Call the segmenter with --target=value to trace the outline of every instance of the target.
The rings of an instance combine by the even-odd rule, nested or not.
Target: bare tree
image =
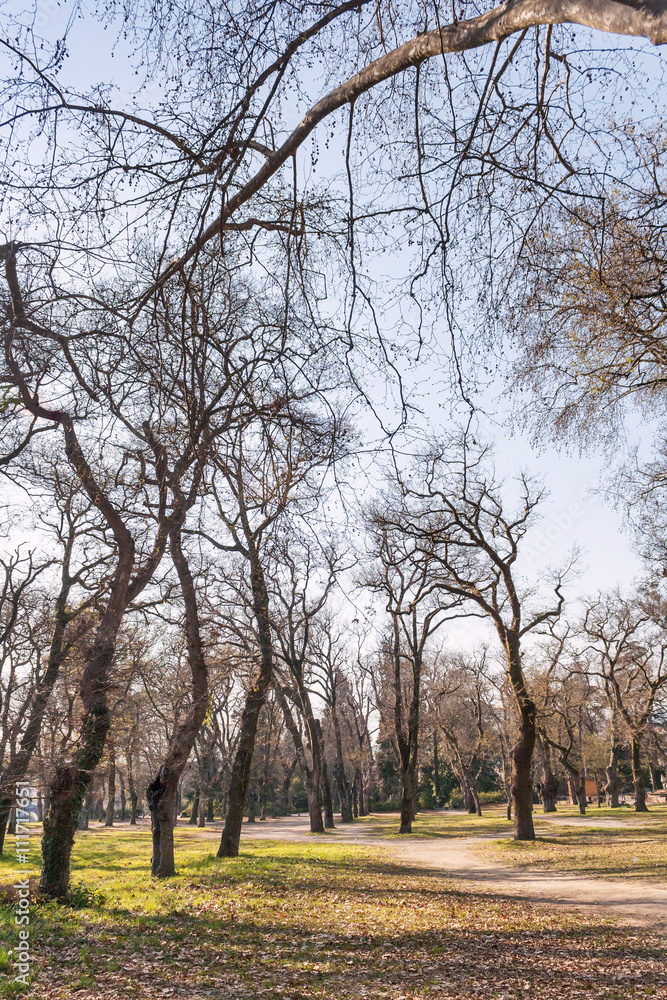
[[[523,475],[519,481],[521,496],[517,511],[508,513],[502,499],[502,485],[496,481],[484,450],[464,442],[447,448],[436,445],[407,476],[397,475],[396,491],[382,516],[388,528],[411,539],[415,552],[436,569],[426,593],[441,593],[471,605],[471,612],[491,619],[505,655],[506,666],[520,720],[519,736],[512,750],[513,771],[512,782],[517,839],[534,839],[531,767],[537,732],[535,703],[530,693],[522,665],[521,643],[524,636],[559,618],[563,609],[562,574],[555,579],[555,604],[546,610],[530,608],[530,592],[522,593],[515,576],[514,568],[521,543],[544,492]]]
[[[657,696],[667,683],[667,641],[664,634],[664,613],[659,595],[653,594],[643,601],[624,598],[617,592],[601,595],[587,604],[583,622],[583,632],[596,656],[596,671],[603,681],[611,704],[625,724],[630,735],[632,772],[635,791],[635,812],[647,811],[645,782],[642,771],[642,740],[651,721]],[[613,742],[611,768],[615,768],[615,742]],[[612,740],[616,741],[617,733],[612,721]]]
[[[390,509],[381,501],[372,508],[369,519],[372,543],[372,553],[376,566],[365,579],[365,585],[385,599],[385,610],[390,620],[390,632],[387,643],[387,655],[391,663],[392,707],[394,735],[402,777],[402,792],[400,833],[411,833],[417,802],[417,771],[419,748],[420,711],[423,695],[423,678],[424,656],[429,640],[447,621],[458,616],[455,609],[462,603],[458,597],[443,601],[433,586],[436,563],[423,553],[419,545],[409,533],[403,531]],[[408,679],[406,684],[404,664],[408,664]]]

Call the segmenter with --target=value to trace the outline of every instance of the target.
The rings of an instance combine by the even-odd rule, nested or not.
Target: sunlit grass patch
[[[160,882],[149,875],[150,832],[125,828],[121,830],[99,828],[76,836],[73,882],[83,884],[80,910],[47,902],[34,907],[31,929],[37,976],[27,996],[68,1000],[180,997],[191,999],[239,1000],[257,997],[311,1000],[356,1000],[360,997],[461,1000],[473,997],[525,997],[529,988],[538,1000],[664,995],[666,953],[660,940],[604,920],[490,896],[434,873],[392,861],[389,849],[328,842],[243,841],[239,858],[217,860],[214,841],[177,830],[177,876]]]

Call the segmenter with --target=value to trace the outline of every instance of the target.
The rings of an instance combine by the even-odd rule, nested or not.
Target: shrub
[[[92,889],[86,886],[81,881],[74,886],[70,887],[66,899],[66,904],[74,909],[99,908],[105,904],[106,898],[101,891]]]

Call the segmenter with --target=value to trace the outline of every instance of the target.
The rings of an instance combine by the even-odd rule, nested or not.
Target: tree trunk
[[[166,755],[157,775],[148,787],[148,799],[152,817],[153,847],[151,874],[160,877],[169,877],[175,874],[173,839],[179,785],[180,779],[206,715],[208,704],[208,675],[201,637],[196,592],[192,575],[181,545],[181,531],[179,527],[170,531],[170,552],[178,576],[184,607],[184,624],[188,657],[192,681],[192,703],[183,721],[176,728]]]
[[[188,822],[189,825],[197,825],[198,823],[199,804],[200,798],[200,792],[198,787],[196,786],[191,806],[191,813]]]
[[[556,803],[559,787],[559,781],[550,769],[548,771],[545,769],[544,781],[541,788],[541,794],[543,809],[543,813],[552,813],[557,811]]]
[[[136,825],[137,821],[137,817],[138,797],[134,783],[132,764],[131,756],[128,760],[128,783],[130,798],[130,825]]]
[[[3,852],[5,839],[11,807],[10,805],[10,810],[4,815],[0,818],[0,854],[4,853]]]
[[[324,825],[325,829],[335,829],[333,803],[331,786],[329,778],[327,762],[323,750],[323,743],[322,746],[322,793],[324,809]],[[320,730],[320,739],[321,737],[321,728]]]
[[[531,766],[536,737],[535,714],[535,707],[532,701],[526,698],[524,704],[520,707],[521,717],[520,732],[517,741],[512,749],[512,794],[516,826],[515,840],[535,840],[535,834],[532,815],[532,793]]]
[[[55,604],[55,623],[50,643],[46,670],[32,697],[27,721],[23,730],[18,751],[13,750],[8,764],[0,776],[0,855],[3,851],[5,832],[16,784],[24,780],[40,737],[45,711],[63,663],[69,651],[69,646],[65,642],[65,632],[70,619],[67,609],[67,603],[73,580],[69,573],[72,549],[75,538],[74,528],[71,528],[65,545],[61,574],[62,582]],[[38,821],[43,821],[42,798],[41,791],[38,795]]]
[[[166,877],[174,873],[173,830],[173,816],[177,781],[172,771],[164,775],[161,768],[159,773],[147,788],[147,800],[151,815],[152,845],[151,874],[155,876]]]
[[[248,794],[248,808],[247,823],[255,823],[256,819],[256,815],[257,795],[254,788],[251,788]]]
[[[422,653],[417,638],[417,624],[416,611],[412,611],[413,638],[411,650],[412,656],[412,693],[408,710],[407,735],[403,728],[402,715],[401,670],[400,639],[397,616],[393,614],[394,622],[394,723],[402,773],[402,787],[401,816],[399,834],[407,834],[412,832],[412,823],[417,813],[417,776],[418,760],[419,718],[421,694]]]
[[[621,748],[614,733],[612,737],[609,760],[605,772],[607,780],[604,789],[607,806],[611,808],[619,808],[620,804],[619,800],[620,782],[618,778],[617,767]]]
[[[296,756],[288,768],[283,763],[284,771],[284,776],[281,784],[280,799],[280,804],[281,812],[286,815],[291,810],[290,795],[290,790],[293,774],[297,764]]]
[[[412,831],[413,809],[415,790],[415,776],[413,770],[409,767],[402,773],[402,791],[399,834],[410,834]]]
[[[108,797],[106,810],[105,827],[111,827],[113,823],[115,805],[116,783],[115,753],[113,747],[110,756],[110,762],[108,776]]]
[[[198,797],[198,803],[197,824],[198,828],[205,828],[206,824],[206,798],[202,789]]]
[[[320,803],[321,768],[321,759],[318,731],[313,718],[312,735],[309,727],[312,767],[309,767],[301,733],[295,721],[281,685],[276,681],[274,688],[277,700],[283,714],[286,726],[291,735],[307,799],[311,833],[323,833],[325,828],[323,821]],[[287,788],[288,790],[294,768],[293,764],[289,777]]]
[[[537,736],[536,717],[536,707],[527,690],[521,664],[520,636],[518,631],[500,633],[506,650],[508,673],[520,718],[519,734],[516,742],[511,751],[512,767],[512,793],[515,821],[515,840],[535,840],[535,834],[532,815],[533,803],[533,793],[531,775],[532,760]]]
[[[360,768],[356,768],[354,778],[352,789],[353,789],[353,814],[354,818],[358,818],[361,814],[363,817],[363,800],[362,777],[362,773]]]
[[[79,816],[77,822],[77,830],[89,830],[89,814],[86,803],[87,803],[87,796],[80,810]]]
[[[334,776],[340,799],[341,815],[341,823],[353,823],[353,815],[349,781],[345,772],[342,747],[342,741],[339,722],[335,706],[331,706],[331,714],[334,731],[336,750],[334,769]]]
[[[49,812],[44,821],[42,841],[42,868],[39,886],[41,894],[49,898],[65,899],[68,889],[71,854],[79,811],[90,783],[92,774],[101,760],[110,723],[107,695],[109,670],[115,654],[115,644],[123,609],[116,608],[108,611],[103,617],[94,640],[92,654],[84,667],[81,683],[83,710],[79,748],[72,763],[61,761],[56,766],[51,783]]]
[[[586,783],[585,772],[581,771],[579,775],[579,779],[577,791],[578,802],[580,815],[585,816],[586,814],[587,801],[586,790]]]
[[[315,777],[310,770],[303,778],[304,788],[306,793],[311,833],[324,833],[325,829],[320,802],[320,782],[315,783]]]
[[[634,808],[636,812],[649,812],[648,808],[646,804],[646,792],[644,780],[641,767],[641,757],[639,740],[634,732],[632,735],[632,772],[635,791],[635,803]]]
[[[367,794],[365,778],[363,767],[359,769],[359,816],[362,817],[368,815],[366,806],[367,802]]]
[[[126,801],[125,784],[123,772],[119,770],[120,788],[120,813],[119,818],[121,822],[126,822],[126,807],[127,803]]]
[[[538,732],[537,740],[538,739],[541,752],[542,761],[543,781],[541,787],[541,796],[544,814],[557,812],[556,803],[559,787],[559,782],[552,768],[551,748],[544,737],[543,739]]]
[[[575,805],[579,805],[578,785],[575,777],[573,773],[569,771],[568,776],[568,785],[570,800],[570,804]]]
[[[49,898],[65,899],[68,889],[71,854],[79,811],[90,784],[92,776],[102,757],[110,724],[107,696],[110,669],[115,655],[117,636],[128,601],[136,597],[149,578],[146,573],[130,587],[131,576],[135,563],[135,547],[132,537],[115,510],[101,494],[82,453],[72,426],[63,424],[67,454],[93,501],[102,511],[113,532],[118,549],[118,559],[105,610],[96,629],[81,676],[80,691],[83,710],[80,725],[79,743],[73,760],[60,760],[55,767],[49,792],[49,810],[44,820],[42,842],[42,866],[39,887],[41,894]]]
[[[257,627],[260,652],[260,669],[257,677],[247,694],[241,720],[239,739],[231,776],[227,811],[217,857],[234,857],[238,855],[243,819],[243,812],[247,794],[259,717],[272,679],[273,669],[273,650],[269,610],[269,604],[265,578],[256,547],[249,544],[251,567],[251,583],[253,599],[253,606]]]

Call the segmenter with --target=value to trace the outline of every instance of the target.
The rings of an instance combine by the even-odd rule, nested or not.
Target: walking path
[[[387,848],[394,856],[395,860],[435,869],[447,876],[453,876],[497,896],[511,900],[524,899],[552,907],[580,908],[653,928],[667,927],[667,888],[654,883],[631,880],[581,877],[508,866],[481,855],[478,848],[483,837],[391,840],[375,837],[372,825],[360,823],[338,828],[325,834],[332,842],[365,844]],[[249,839],[312,840],[307,817],[290,817],[243,825],[243,837]]]

